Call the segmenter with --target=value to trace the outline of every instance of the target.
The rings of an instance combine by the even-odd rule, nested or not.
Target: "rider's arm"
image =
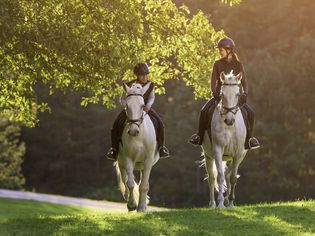
[[[211,91],[213,95],[215,93],[217,81],[218,73],[216,64],[213,65],[211,80]]]
[[[212,94],[214,97],[218,97],[218,93],[221,91],[217,91],[219,86],[221,86],[218,84],[222,81],[220,81],[220,76],[218,66],[218,62],[215,62],[213,66],[211,80],[211,90]]]
[[[150,109],[154,102],[155,98],[155,93],[153,88],[151,92],[152,93],[150,93],[147,101],[146,106]]]
[[[244,93],[247,94],[248,94],[248,85],[247,78],[245,73],[244,68],[242,64],[240,64],[241,68],[240,70],[242,74],[242,78],[241,82],[243,90]]]
[[[119,100],[120,104],[124,107],[125,107],[126,101],[126,97],[125,93],[124,93],[120,95]]]

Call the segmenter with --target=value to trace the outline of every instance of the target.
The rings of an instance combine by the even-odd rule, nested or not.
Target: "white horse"
[[[235,192],[235,188],[238,176],[237,172],[240,164],[244,158],[247,152],[244,147],[246,135],[246,127],[238,104],[241,93],[241,81],[242,77],[241,73],[235,76],[232,71],[226,75],[222,72],[220,77],[222,84],[221,96],[222,98],[220,103],[218,103],[214,111],[211,123],[211,143],[208,133],[206,133],[202,144],[202,148],[205,156],[206,168],[208,175],[208,183],[210,190],[210,198],[209,207],[216,207],[216,203],[214,195],[214,189],[218,190],[218,208],[223,208],[226,206],[234,206]],[[223,194],[226,190],[225,199]]]
[[[156,135],[154,126],[149,116],[143,109],[145,105],[144,102],[143,95],[148,88],[149,84],[143,87],[139,84],[134,83],[130,88],[125,84],[124,84],[127,94],[124,104],[126,112],[127,118],[122,137],[122,141],[119,148],[117,162],[114,163],[117,175],[119,187],[127,203],[127,207],[129,211],[137,210],[143,212],[147,210],[148,198],[147,194],[149,189],[149,179],[151,170],[153,166],[159,159],[159,155],[157,149]],[[134,173],[133,175],[134,170],[140,170],[140,178],[139,185],[135,182]]]

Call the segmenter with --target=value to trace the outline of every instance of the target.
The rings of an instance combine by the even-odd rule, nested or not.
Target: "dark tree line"
[[[312,183],[315,173],[315,112],[313,108],[315,100],[315,83],[313,65],[315,54],[315,30],[311,22],[315,22],[315,16],[311,12],[315,5],[311,0],[294,1],[286,0],[248,0],[232,8],[215,2],[203,0],[196,1],[188,0],[177,0],[178,5],[183,2],[193,11],[200,9],[211,16],[214,26],[218,29],[223,28],[228,36],[235,38],[239,55],[245,67],[250,87],[249,102],[255,109],[257,119],[255,133],[262,143],[262,149],[249,152],[240,168],[240,177],[237,188],[237,203],[248,203],[285,200],[300,198],[315,198],[315,187]],[[87,108],[80,107],[81,92],[65,95],[59,92],[48,98],[45,87],[38,87],[38,91],[44,101],[51,103],[52,114],[44,113],[39,116],[40,121],[39,126],[33,129],[23,129],[22,139],[27,147],[22,171],[26,180],[25,188],[39,191],[100,199],[121,200],[111,162],[104,159],[104,154],[110,146],[110,129],[114,119],[121,108],[114,110],[107,110],[99,105],[92,105]],[[193,90],[186,87],[181,80],[173,80],[166,83],[166,95],[157,96],[154,108],[161,114],[166,126],[166,142],[172,154],[172,158],[158,162],[152,173],[150,194],[153,204],[172,207],[205,206],[208,200],[208,185],[203,179],[205,174],[203,169],[199,169],[195,161],[199,160],[200,150],[187,144],[187,140],[197,127],[198,112],[206,100],[194,100]]]

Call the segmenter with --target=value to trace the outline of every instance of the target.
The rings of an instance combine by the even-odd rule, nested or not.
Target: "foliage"
[[[22,200],[18,200],[0,199],[0,207],[4,210],[0,214],[0,231],[4,234],[41,235],[45,234],[80,235],[94,235],[98,234],[107,235],[173,235],[246,235],[313,235],[315,232],[315,226],[313,225],[315,201],[305,201],[281,203],[252,205],[222,210],[205,208],[154,212],[146,214],[114,213],[109,213],[102,209],[64,206],[55,204],[41,203]]]
[[[310,12],[315,6],[307,0],[300,1],[280,0],[268,0],[246,1],[234,8],[206,0],[195,1],[185,0],[192,12],[198,12],[201,7],[204,12],[213,14],[211,19],[218,28],[224,28],[226,33],[236,41],[238,53],[247,73],[250,89],[248,102],[256,111],[255,134],[262,144],[262,148],[248,153],[240,168],[240,176],[236,190],[236,203],[241,204],[302,198],[315,198],[315,187],[313,183],[315,161],[314,156],[315,128],[313,103],[315,99],[313,62],[315,53],[315,28],[309,23],[314,21],[314,15]],[[54,110],[54,115],[42,114],[40,127],[25,132],[23,136],[28,147],[23,172],[27,180],[26,185],[28,189],[51,192],[55,191],[70,195],[121,200],[116,186],[114,173],[110,162],[103,159],[105,152],[110,146],[110,128],[118,111],[105,111],[100,105],[84,111],[77,106],[83,94],[70,94],[63,96],[58,93],[51,98],[39,96],[48,92],[37,90],[38,98],[48,102]],[[171,158],[158,162],[152,172],[150,190],[151,202],[157,205],[172,207],[205,206],[208,201],[208,187],[206,181],[201,181],[204,177],[204,169],[198,169],[195,163],[200,154],[200,149],[191,147],[187,141],[197,128],[198,113],[205,101],[194,100],[193,89],[186,87],[182,80],[169,80],[165,84],[166,95],[157,97],[153,108],[161,115],[166,127],[166,144],[172,154]],[[40,169],[39,174],[33,172],[33,168]],[[67,139],[71,140],[71,145],[65,144]],[[60,158],[59,147],[64,155]]]
[[[83,94],[78,93],[71,95],[65,95],[58,91],[54,94],[49,96],[47,90],[44,86],[40,86],[35,89],[39,98],[48,102],[52,108],[52,113],[41,113],[39,116],[40,121],[37,127],[33,128],[23,128],[22,136],[28,147],[23,166],[23,172],[26,178],[25,188],[34,189],[40,192],[46,192],[102,199],[106,196],[107,199],[121,199],[121,195],[116,186],[116,180],[109,177],[113,172],[112,163],[106,162],[105,157],[106,149],[110,145],[105,137],[110,131],[110,127],[109,123],[114,119],[114,113],[106,110],[100,105],[92,105],[86,108],[80,106],[80,100]]]
[[[49,85],[51,95],[57,88],[65,91],[82,90],[88,92],[82,101],[82,105],[101,102],[108,108],[114,107],[114,100],[122,91],[120,84],[121,80],[130,80],[132,76],[132,68],[138,61],[147,61],[151,66],[152,78],[159,88],[160,93],[164,92],[163,84],[167,79],[182,78],[189,85],[194,87],[196,97],[210,97],[207,80],[216,54],[213,45],[223,35],[223,31],[215,31],[205,14],[200,11],[192,16],[186,6],[177,7],[171,0],[109,0],[70,0],[46,1],[30,0],[5,0],[0,2],[0,28],[1,32],[0,41],[0,85],[1,113],[10,113],[10,118],[24,123],[29,126],[34,126],[37,120],[36,115],[38,111],[43,111],[47,109],[47,103],[38,100],[33,87],[40,81]],[[227,1],[231,3],[238,1]]]
[[[0,188],[15,189],[21,189],[25,181],[24,177],[21,173],[21,167],[23,160],[23,156],[25,152],[25,147],[24,142],[19,141],[20,132],[20,128],[18,125],[10,123],[6,116],[0,116]]]

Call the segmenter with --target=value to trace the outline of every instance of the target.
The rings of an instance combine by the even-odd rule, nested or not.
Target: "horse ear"
[[[220,74],[220,78],[221,82],[224,82],[225,76],[224,72],[222,71]]]
[[[151,82],[148,83],[144,86],[142,87],[141,91],[142,95],[145,94],[145,93],[149,88],[151,84]]]
[[[123,87],[125,91],[129,94],[130,90],[129,86],[125,83],[123,83]]]
[[[242,78],[242,72],[240,72],[236,77],[237,81],[240,82]]]

